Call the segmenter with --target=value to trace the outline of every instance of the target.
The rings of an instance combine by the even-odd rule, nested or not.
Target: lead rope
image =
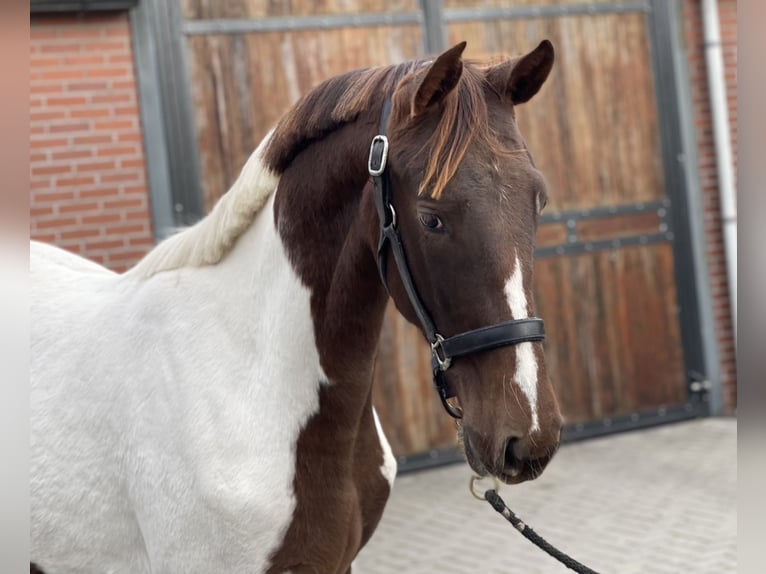
[[[480,500],[485,500],[526,538],[538,547],[563,564],[568,568],[581,574],[599,574],[559,550],[544,539],[525,523],[511,510],[507,506],[495,489],[486,490],[483,497],[477,494],[474,490],[473,484],[478,477],[474,477],[471,481],[471,490],[473,495]]]

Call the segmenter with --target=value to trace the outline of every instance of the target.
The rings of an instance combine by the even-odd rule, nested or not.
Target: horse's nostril
[[[506,443],[504,454],[504,464],[505,468],[512,468],[517,462],[517,458],[514,452],[515,446],[518,439],[515,437],[511,437]]]

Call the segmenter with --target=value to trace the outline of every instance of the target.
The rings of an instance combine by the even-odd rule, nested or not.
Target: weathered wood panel
[[[444,4],[445,8],[465,8],[488,7],[508,7],[509,5],[518,6],[550,6],[561,5],[584,4],[612,3],[616,0],[513,0],[513,3],[506,0],[444,0]]]
[[[324,79],[355,68],[401,62],[418,56],[421,48],[421,33],[418,26],[382,26],[360,28],[231,34],[194,35],[187,39],[200,160],[206,209],[210,209],[216,200],[227,190],[258,143],[298,98]]]
[[[685,401],[684,371],[677,314],[678,308],[673,274],[672,245],[664,243],[565,257],[546,258],[536,261],[535,289],[539,315],[545,318],[547,334],[546,355],[549,372],[570,423],[627,413],[651,406],[678,404]]]
[[[255,0],[181,0],[183,18],[189,19],[231,19],[320,15],[327,14],[389,12],[403,11],[414,12],[419,9],[418,0]]]
[[[550,198],[549,211],[576,209],[594,206],[654,200],[664,195],[664,184],[645,16],[641,14],[606,14],[602,15],[452,23],[448,27],[450,43],[467,39],[471,56],[496,57],[500,54],[516,55],[531,50],[544,38],[550,39],[556,48],[556,62],[548,81],[533,101],[517,108],[519,126],[538,167],[547,179]]]

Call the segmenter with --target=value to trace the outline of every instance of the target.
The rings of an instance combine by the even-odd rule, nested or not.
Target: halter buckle
[[[384,135],[376,135],[372,140],[370,148],[370,152],[368,160],[368,171],[371,176],[376,177],[382,175],[386,168],[389,145],[388,138]]]
[[[433,358],[437,366],[440,371],[446,371],[451,366],[452,358],[446,352],[443,346],[444,339],[440,334],[436,333],[435,336],[435,341],[430,344]],[[439,349],[441,349],[441,356],[439,353]]]

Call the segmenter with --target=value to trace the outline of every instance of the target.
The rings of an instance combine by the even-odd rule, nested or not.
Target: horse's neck
[[[385,293],[380,282],[369,240],[371,226],[375,226],[375,214],[370,197],[365,195],[365,185],[369,179],[366,166],[370,138],[353,125],[348,125],[314,143],[296,158],[281,177],[275,204],[277,227],[297,273],[312,292],[311,305],[317,343],[325,370],[331,379],[369,379],[385,306]]]

